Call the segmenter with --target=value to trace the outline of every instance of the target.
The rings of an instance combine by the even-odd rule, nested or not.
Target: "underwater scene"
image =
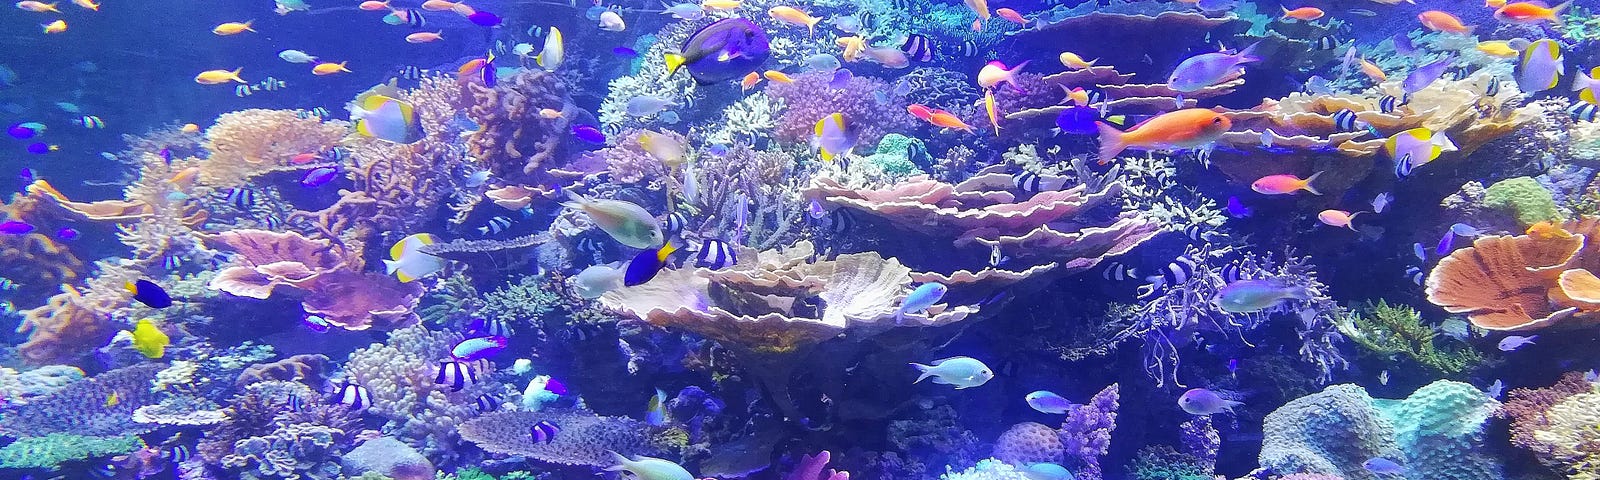
[[[1600,94],[1600,0],[869,0],[8,0],[0,13],[0,304],[0,479],[35,480],[1499,480],[1600,480],[1600,241]]]

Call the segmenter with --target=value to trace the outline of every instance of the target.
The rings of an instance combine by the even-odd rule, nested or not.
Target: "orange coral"
[[[1427,300],[1453,313],[1465,313],[1474,325],[1490,330],[1517,331],[1535,330],[1570,321],[1589,323],[1600,321],[1600,280],[1591,272],[1600,268],[1600,249],[1590,249],[1588,239],[1600,235],[1600,219],[1586,218],[1564,224],[1564,228],[1575,235],[1513,236],[1491,236],[1479,238],[1472,247],[1458,250],[1442,260],[1431,272],[1426,282]]]
[[[108,342],[115,333],[116,328],[110,320],[87,306],[86,300],[77,291],[65,287],[63,292],[51,298],[46,305],[26,311],[17,332],[30,334],[28,340],[19,346],[19,352],[25,362],[33,365],[72,364],[83,360],[95,348]]]
[[[210,152],[209,158],[200,165],[199,184],[220,188],[242,186],[251,178],[275,171],[296,169],[301,167],[289,165],[287,160],[298,154],[323,152],[337,145],[349,133],[349,124],[339,121],[324,121],[314,116],[300,117],[294,110],[248,109],[221,115],[213,126],[206,130],[204,147]]]

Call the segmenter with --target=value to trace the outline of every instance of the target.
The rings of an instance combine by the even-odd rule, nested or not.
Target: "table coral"
[[[1582,324],[1600,320],[1600,298],[1595,298],[1594,282],[1584,282],[1600,269],[1600,253],[1590,249],[1586,239],[1600,234],[1600,219],[1588,217],[1561,224],[1562,232],[1546,235],[1486,236],[1476,239],[1472,247],[1456,250],[1439,262],[1430,273],[1425,284],[1428,300],[1452,313],[1465,313],[1475,326],[1492,330],[1517,331],[1535,330],[1562,323]]]
[[[114,436],[143,433],[154,430],[154,426],[140,424],[132,420],[132,413],[138,408],[157,403],[158,396],[150,390],[150,383],[158,372],[166,368],[165,364],[147,363],[109,371],[85,380],[73,383],[53,393],[39,398],[0,419],[0,432],[17,437],[31,437],[57,433],[91,436]],[[118,402],[107,402],[114,394]]]
[[[48,435],[21,439],[0,449],[0,468],[21,469],[45,469],[54,470],[64,462],[83,461],[130,452],[144,447],[144,443],[135,434],[116,437],[93,437],[61,433],[54,433]]]

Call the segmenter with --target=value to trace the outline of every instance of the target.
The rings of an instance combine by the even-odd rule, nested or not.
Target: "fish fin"
[[[239,83],[248,83],[239,76],[242,71],[243,67],[241,67],[231,71],[231,79]]]
[[[1240,61],[1241,63],[1248,62],[1258,62],[1263,59],[1255,54],[1255,50],[1259,44],[1259,42],[1250,45],[1241,50],[1236,56]]]
[[[668,70],[668,76],[675,74],[685,63],[686,59],[683,55],[676,53],[667,53],[664,57],[666,67]]]
[[[912,383],[915,384],[934,375],[931,371],[935,368],[932,366],[914,363],[909,364],[919,370],[920,376]]]
[[[396,260],[391,260],[385,259],[383,261],[386,270],[386,274],[394,274],[400,267],[401,263]]]
[[[1223,400],[1222,409],[1231,413],[1233,412],[1233,408],[1244,405],[1243,402],[1236,401],[1230,400]]]
[[[617,452],[608,450],[607,452],[619,463],[605,468],[606,471],[620,471],[626,469],[626,465],[633,462],[625,456]]]
[[[591,200],[569,189],[563,189],[569,198],[569,202],[564,202],[561,204],[565,207],[582,210]]]
[[[1309,192],[1315,195],[1322,195],[1322,193],[1315,188],[1312,184],[1319,176],[1326,172],[1320,171],[1315,173],[1304,181],[1305,183],[1303,188]]]
[[[1100,164],[1104,165],[1113,159],[1121,152],[1127,148],[1127,144],[1123,141],[1124,132],[1117,129],[1104,122],[1095,122],[1099,133],[1100,145],[1099,152]]]

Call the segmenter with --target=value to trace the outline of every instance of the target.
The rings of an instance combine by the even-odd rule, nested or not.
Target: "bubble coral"
[[[906,114],[904,99],[891,93],[890,85],[879,79],[863,76],[853,76],[843,88],[836,89],[828,86],[833,74],[823,72],[810,72],[792,76],[793,83],[770,83],[764,92],[769,96],[781,100],[785,106],[773,136],[778,140],[793,144],[807,144],[813,136],[817,122],[834,113],[842,113],[849,128],[857,129],[858,145],[866,146],[874,145],[888,133],[905,133],[912,130],[914,117]],[[885,96],[888,102],[879,102],[878,96]]]
[[[1600,218],[1589,217],[1563,224],[1532,235],[1478,237],[1472,247],[1455,250],[1431,271],[1425,284],[1428,300],[1452,313],[1465,313],[1474,325],[1490,330],[1527,331],[1564,323],[1586,324],[1599,319],[1594,313],[1600,312],[1600,281],[1595,280],[1592,272],[1600,270],[1600,255],[1588,248],[1588,238],[1600,235]]]
[[[1045,425],[1033,422],[1023,422],[1012,426],[1000,435],[995,441],[993,457],[1002,461],[1017,465],[1045,462],[1050,463],[1060,463],[1064,457],[1064,449],[1055,429]]]
[[[653,440],[648,426],[641,422],[625,417],[598,416],[583,410],[547,410],[538,412],[510,411],[490,413],[460,424],[459,429],[462,438],[491,453],[526,456],[543,462],[561,465],[582,465],[606,468],[616,463],[608,451],[629,455],[661,456],[664,452]],[[552,441],[541,443],[530,441],[530,428],[540,421],[549,421],[559,426],[561,430]]]

